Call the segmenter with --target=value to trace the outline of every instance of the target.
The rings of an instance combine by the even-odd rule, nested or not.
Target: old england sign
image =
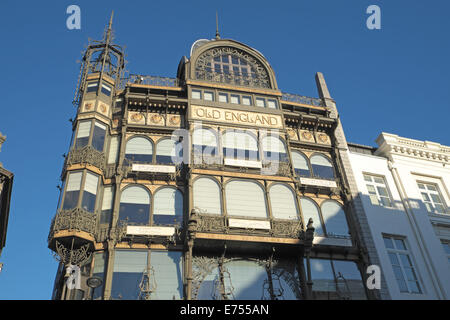
[[[207,121],[222,122],[231,124],[248,125],[252,125],[260,127],[273,128],[281,128],[283,127],[281,115],[277,115],[235,110],[191,105],[191,118],[193,119]]]

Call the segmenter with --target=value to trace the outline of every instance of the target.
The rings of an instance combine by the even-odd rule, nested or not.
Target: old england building
[[[376,299],[389,297],[383,277],[381,290],[368,290],[365,285],[368,265],[380,264],[361,202],[352,201],[359,193],[350,165],[346,139],[338,117],[338,112],[321,72],[316,75],[319,98],[283,93],[278,87],[274,72],[265,57],[258,51],[238,41],[227,39],[198,40],[192,45],[190,56],[181,58],[175,79],[130,74],[125,77],[123,49],[112,43],[111,23],[102,41],[91,42],[85,51],[75,102],[77,112],[73,125],[73,134],[61,177],[63,183],[59,206],[50,228],[48,245],[60,262],[54,285],[53,299]]]

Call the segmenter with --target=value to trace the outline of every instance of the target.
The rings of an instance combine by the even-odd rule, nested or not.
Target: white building
[[[357,186],[360,191],[359,196],[366,215],[377,253],[383,278],[382,291],[388,292],[391,299],[450,299],[450,148],[433,142],[414,140],[383,132],[377,139],[378,148],[374,148],[349,144],[349,156]]]

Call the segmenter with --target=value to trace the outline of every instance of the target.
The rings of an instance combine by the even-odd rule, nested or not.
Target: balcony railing
[[[303,96],[302,95],[287,93],[282,93],[282,97],[281,100],[284,101],[298,103],[304,104],[321,107],[325,107],[325,105],[322,99]]]
[[[106,157],[103,153],[95,149],[91,146],[86,146],[80,149],[74,149],[70,151],[66,159],[65,167],[70,165],[77,164],[87,164],[92,165],[98,168],[103,171],[105,170]]]
[[[80,208],[74,208],[69,210],[60,210],[55,216],[52,221],[49,235],[48,240],[51,241],[56,232],[63,231],[80,231],[88,233],[94,236],[97,229],[98,219],[97,215],[86,211]]]
[[[138,84],[158,86],[173,87],[180,87],[180,80],[177,78],[173,78],[156,76],[146,75],[131,74],[126,78],[122,78],[120,86],[121,88],[125,88],[129,84]]]

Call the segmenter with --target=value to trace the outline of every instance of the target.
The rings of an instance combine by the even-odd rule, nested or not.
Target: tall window
[[[156,162],[159,164],[177,164],[182,162],[183,157],[182,142],[177,142],[173,140],[168,138],[163,139],[159,140],[156,146]]]
[[[324,232],[322,227],[322,223],[318,206],[315,202],[308,198],[301,198],[300,201],[301,208],[305,226],[307,226],[308,222],[311,217],[313,221],[313,226],[315,229],[315,234],[323,236]]]
[[[259,160],[258,143],[254,136],[246,132],[236,130],[234,131],[228,131],[224,133],[222,137],[223,149],[223,153],[225,158],[244,160],[251,160],[255,161]]]
[[[131,186],[124,189],[121,194],[120,201],[119,216],[119,220],[127,220],[128,222],[140,224],[149,224],[150,204],[150,195],[148,191],[144,188],[140,186]]]
[[[274,218],[279,219],[298,220],[298,211],[296,199],[295,194],[292,189],[288,186],[281,184],[276,184],[271,186],[269,192],[272,214]]]
[[[222,213],[221,196],[220,188],[217,182],[211,178],[202,177],[195,180],[193,184],[193,196],[194,208],[198,208],[199,213],[212,214],[216,214],[220,215]]]
[[[328,237],[335,236],[339,236],[348,237],[349,233],[348,226],[345,213],[341,205],[336,202],[337,201],[332,200],[328,200],[323,202],[321,206],[321,211],[323,219],[325,225],[326,233]]]
[[[383,238],[389,257],[397,283],[401,292],[408,293],[415,293],[419,294],[422,293],[418,279],[415,270],[414,266],[404,240],[404,239],[397,237],[387,236],[383,236]]]
[[[100,223],[109,225],[111,221],[113,208],[114,196],[114,190],[113,186],[105,186],[104,188],[103,195],[101,212],[100,219]]]
[[[384,178],[381,177],[364,174],[364,180],[365,180],[370,199],[372,204],[382,206],[388,207],[392,207],[392,203],[389,194]]]
[[[92,122],[90,121],[80,121],[78,125],[78,129],[75,143],[75,147],[76,149],[80,149],[89,144],[90,133]]]
[[[106,125],[103,124],[99,122],[95,121],[94,130],[93,132],[92,145],[95,149],[101,152],[103,152],[106,133]]]
[[[111,293],[111,298],[115,300],[142,300],[148,298],[152,300],[170,300],[183,298],[183,281],[182,276],[183,272],[182,259],[182,254],[178,251],[160,251],[154,250],[150,251],[126,250],[115,250],[113,274]],[[146,287],[151,290],[145,291]]]
[[[283,162],[287,161],[287,155],[285,143],[277,136],[265,136],[262,140],[262,147],[265,161],[278,161]]]
[[[229,216],[241,216],[259,218],[267,218],[267,210],[264,192],[263,188],[256,182],[240,180],[234,180],[227,183],[225,187],[226,203],[227,212]]]
[[[154,196],[153,223],[156,224],[176,224],[180,225],[182,221],[183,217],[183,197],[182,193],[174,188],[168,187],[162,187],[157,190]]]
[[[292,154],[292,160],[295,172],[297,176],[302,177],[310,177],[311,175],[307,157],[303,154],[297,151],[293,151]]]
[[[321,178],[326,179],[332,180],[335,179],[334,173],[333,166],[331,162],[328,158],[324,156],[319,154],[314,154],[310,159],[312,169],[314,176]]]
[[[365,292],[364,284],[360,273],[355,262],[350,261],[346,261],[319,259],[310,259],[311,271],[311,277],[313,281],[312,292],[314,300],[363,300],[367,299]],[[305,270],[306,268],[306,261],[305,263]]]
[[[217,144],[217,139],[216,135],[212,130],[203,128],[199,128],[194,130],[193,135],[193,146],[194,152],[197,156],[201,156],[205,161],[210,158],[218,155]]]
[[[110,140],[110,144],[108,158],[108,164],[112,164],[116,163],[118,159],[119,153],[120,136],[112,136]]]
[[[78,127],[75,143],[75,149],[80,149],[91,143],[92,147],[101,152],[103,152],[104,148],[104,144],[106,135],[106,125],[97,121],[92,122],[91,120],[87,121],[83,121],[79,122]],[[93,122],[94,123],[93,130],[91,130]],[[91,141],[91,131],[93,132]]]
[[[418,186],[424,203],[428,212],[433,213],[444,214],[446,213],[446,209],[437,185],[433,184],[418,182]]]
[[[62,209],[65,210],[71,209],[76,207],[78,203],[81,186],[81,183],[83,172],[70,172],[68,175],[66,186],[65,194],[63,202],[63,206]]]
[[[64,199],[62,209],[66,210],[74,208],[78,206],[81,199],[81,208],[89,212],[94,212],[96,204],[96,199],[98,184],[99,179],[98,176],[89,172],[70,172],[68,175]]]
[[[144,137],[134,137],[127,141],[125,152],[125,159],[127,159],[134,162],[138,162],[151,163],[153,158],[153,146],[152,142],[148,139]]]
[[[84,188],[83,193],[82,203],[81,205],[83,209],[90,212],[94,212],[95,209],[96,199],[98,184],[99,177],[97,175],[87,172],[86,172]]]
[[[101,298],[103,296],[103,292],[105,280],[106,263],[107,253],[105,252],[98,252],[94,254],[94,264],[93,269],[92,276],[98,277],[102,279],[102,284],[98,287],[95,290],[92,294],[92,298],[95,299]]]

